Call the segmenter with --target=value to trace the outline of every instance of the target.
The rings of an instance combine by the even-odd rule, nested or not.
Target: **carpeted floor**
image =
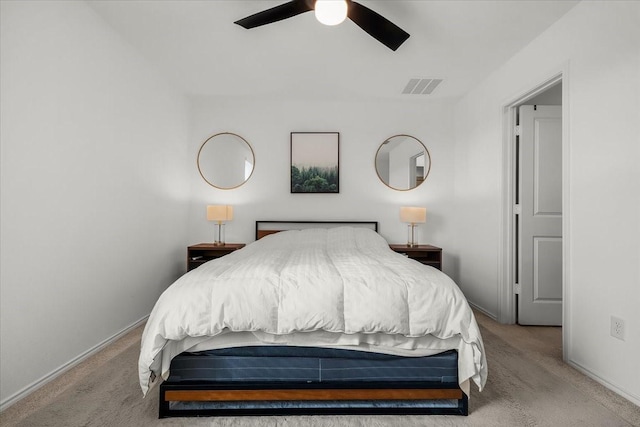
[[[137,360],[142,327],[135,329],[123,338],[0,414],[0,426],[223,426],[227,427],[360,426],[366,427],[387,426],[595,426],[640,426],[640,408],[565,364],[561,357],[561,328],[525,327],[498,324],[480,313],[476,313],[486,348],[489,367],[489,377],[485,390],[481,393],[472,387],[469,416],[332,416],[213,418],[191,418],[157,419],[158,407],[158,389],[153,390],[148,397],[143,399],[137,380]]]

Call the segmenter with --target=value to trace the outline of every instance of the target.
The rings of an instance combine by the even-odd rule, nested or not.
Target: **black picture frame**
[[[290,181],[291,193],[302,194],[333,193],[339,193],[339,169],[340,143],[339,132],[291,132],[291,146]]]

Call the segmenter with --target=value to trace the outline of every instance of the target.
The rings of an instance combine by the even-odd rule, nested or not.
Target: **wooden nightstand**
[[[224,256],[236,250],[243,248],[246,244],[231,243],[227,243],[224,245],[219,245],[217,246],[212,243],[201,243],[187,247],[187,271],[194,269],[208,261]]]
[[[442,271],[442,249],[431,245],[421,245],[410,247],[405,244],[389,244],[390,248],[394,251],[405,255],[410,258],[420,262],[426,265],[432,266]]]

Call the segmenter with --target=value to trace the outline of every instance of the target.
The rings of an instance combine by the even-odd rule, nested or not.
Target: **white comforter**
[[[371,229],[342,227],[339,228],[280,232],[266,237],[232,254],[209,262],[181,277],[162,294],[151,313],[143,334],[139,364],[139,378],[144,395],[160,376],[167,378],[171,359],[183,351],[198,351],[232,346],[281,344],[347,348],[410,356],[432,355],[449,349],[459,350],[459,380],[461,384],[471,379],[482,389],[486,380],[487,368],[481,336],[474,317],[463,294],[453,281],[442,272],[409,259],[390,250],[386,241]]]

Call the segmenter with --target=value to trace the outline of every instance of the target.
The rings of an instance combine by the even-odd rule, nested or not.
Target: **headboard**
[[[275,221],[271,220],[263,221],[256,221],[255,239],[257,240],[268,235],[282,231],[307,229],[312,228],[332,228],[342,226],[362,227],[371,229],[377,232],[378,230],[378,221]]]

